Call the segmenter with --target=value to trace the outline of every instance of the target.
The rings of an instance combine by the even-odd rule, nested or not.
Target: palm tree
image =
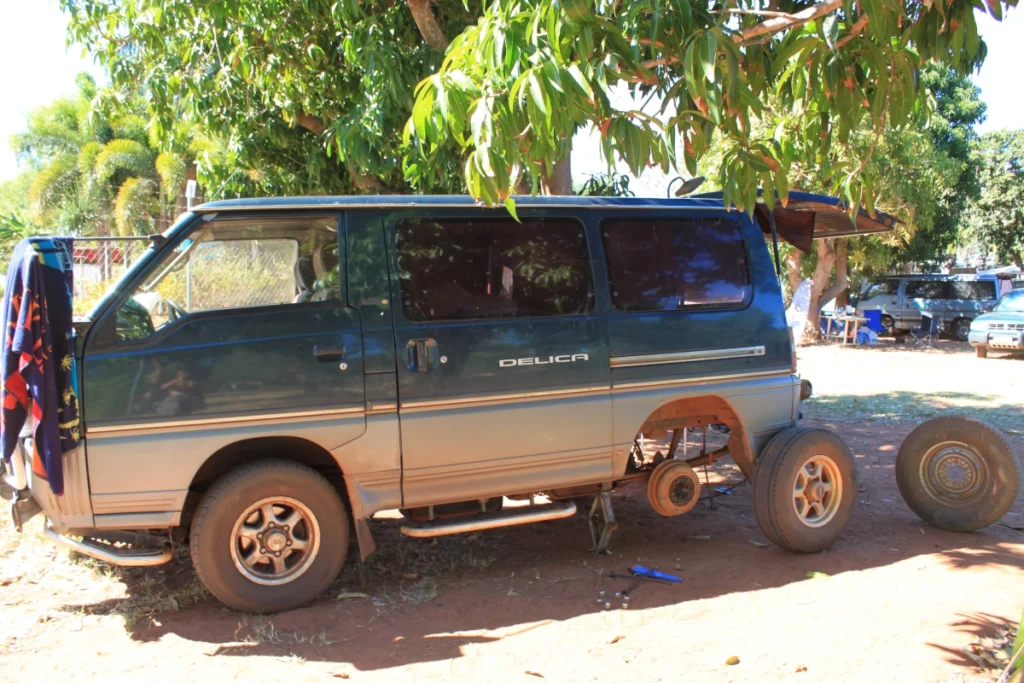
[[[34,173],[29,192],[35,221],[49,231],[77,234],[130,235],[157,232],[165,228],[174,214],[175,197],[181,192],[188,164],[184,154],[177,151],[161,151],[146,129],[146,100],[137,93],[100,93],[91,75],[81,74],[77,77],[78,93],[74,96],[60,99],[30,113],[26,130],[12,137],[12,146]]]

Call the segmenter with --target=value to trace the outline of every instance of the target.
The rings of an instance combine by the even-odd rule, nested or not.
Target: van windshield
[[[1024,290],[1016,290],[1006,294],[998,303],[993,310],[997,312],[1020,312],[1024,313]]]

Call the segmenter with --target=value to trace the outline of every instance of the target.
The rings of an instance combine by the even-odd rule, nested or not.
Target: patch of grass
[[[803,404],[804,416],[823,421],[844,421],[885,420],[897,422],[907,420],[917,422],[939,416],[962,415],[985,420],[1010,433],[1021,434],[1020,427],[1024,419],[1024,410],[1019,403],[1010,401],[1007,397],[969,392],[936,391],[928,392],[897,391],[884,393],[862,395],[846,394],[814,396]]]
[[[270,618],[259,616],[252,617],[246,616],[239,622],[236,632],[236,639],[240,642],[252,645],[286,647],[300,645],[325,646],[333,645],[336,641],[329,639],[324,629],[314,634],[306,635],[293,631],[278,630]],[[292,657],[296,657],[293,653]]]

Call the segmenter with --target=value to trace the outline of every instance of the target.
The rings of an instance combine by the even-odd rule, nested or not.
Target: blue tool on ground
[[[638,565],[634,565],[629,570],[634,576],[652,578],[658,579],[675,583],[680,583],[684,580],[682,578]]]

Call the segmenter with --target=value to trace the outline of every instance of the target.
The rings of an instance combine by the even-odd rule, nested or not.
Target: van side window
[[[894,296],[898,293],[899,280],[885,280],[875,283],[869,286],[862,296],[861,299],[866,301],[877,296],[889,295]]]
[[[518,223],[511,219],[408,219],[397,223],[396,245],[403,309],[406,319],[416,322],[469,319],[577,315],[589,313],[593,305],[593,288],[585,234],[582,226],[573,219],[535,219]]]
[[[730,219],[695,219],[629,220],[609,220],[602,223],[612,303],[616,310],[623,312],[740,306],[750,298],[751,286],[746,247],[738,224]]]
[[[931,280],[912,280],[907,282],[905,290],[905,298],[940,299],[944,299],[948,298],[948,292],[947,283],[943,281]]]
[[[121,342],[144,339],[171,323],[197,312],[269,306],[297,303],[336,300],[340,299],[337,218],[266,220],[257,222],[230,220],[211,222],[196,230],[158,262],[117,312],[117,337]]]
[[[952,283],[953,291],[953,298],[965,300],[992,300],[996,298],[996,294],[995,283],[991,281],[955,281]]]

